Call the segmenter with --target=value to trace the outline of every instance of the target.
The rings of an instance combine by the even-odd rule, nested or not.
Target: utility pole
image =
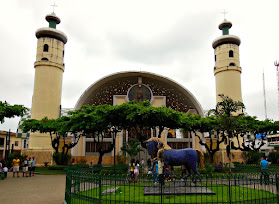
[[[264,99],[264,103],[265,117],[265,121],[267,118],[267,114],[266,99],[265,85],[265,81],[264,70],[263,72],[263,89]]]
[[[5,159],[6,161],[10,152],[10,130],[9,128],[9,132],[6,133],[6,137],[5,152]]]
[[[275,61],[274,64],[276,66],[277,76],[277,85],[278,99],[278,116],[279,114],[279,62]]]

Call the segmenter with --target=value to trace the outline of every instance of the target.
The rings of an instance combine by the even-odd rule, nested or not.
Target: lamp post
[[[9,128],[9,132],[6,133],[6,137],[5,152],[5,159],[6,161],[10,152],[10,130]]]

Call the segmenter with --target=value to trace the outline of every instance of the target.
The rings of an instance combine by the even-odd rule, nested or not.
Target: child
[[[3,169],[5,177],[6,179],[7,177],[8,167],[7,169],[6,165]]]
[[[135,165],[135,161],[136,160],[132,159],[130,165],[130,174],[131,178],[130,176],[130,182],[133,182],[134,180],[134,173]]]
[[[166,181],[169,181],[169,176],[170,174],[169,169],[169,168],[168,165],[165,169],[165,173]]]

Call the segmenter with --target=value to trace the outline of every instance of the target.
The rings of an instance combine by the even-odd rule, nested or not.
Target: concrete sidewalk
[[[65,185],[66,175],[43,175],[35,174],[35,176],[29,177],[22,177],[22,172],[19,178],[15,177],[13,178],[11,173],[9,171],[8,176],[5,180],[0,180],[0,203],[3,204],[35,204],[39,203],[62,204],[64,199],[65,191]]]

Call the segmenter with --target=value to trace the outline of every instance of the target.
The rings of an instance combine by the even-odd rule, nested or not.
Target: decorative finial
[[[225,17],[228,12],[226,12],[225,9],[222,13],[224,14],[224,20],[226,20],[226,18]]]
[[[274,63],[274,64],[277,69],[277,72],[279,67],[279,62],[276,60]]]
[[[54,12],[54,8],[57,7],[58,7],[55,3],[55,1],[53,5],[51,5],[53,8],[53,14]]]

